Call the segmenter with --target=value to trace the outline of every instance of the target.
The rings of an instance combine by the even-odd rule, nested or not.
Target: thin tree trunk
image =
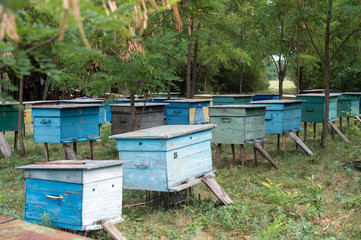
[[[242,94],[243,90],[243,84],[244,70],[244,66],[245,65],[241,64],[240,71],[240,84],[239,93]]]
[[[46,100],[46,99],[48,95],[49,87],[49,83],[48,76],[45,82],[45,87],[44,88],[42,100]]]
[[[300,70],[299,74],[300,72],[299,81],[299,89],[300,87],[299,92],[301,94],[303,94],[304,87],[303,84],[303,66],[300,66]]]
[[[282,73],[282,72],[278,74],[279,76],[279,99],[282,99],[283,95],[283,85],[284,77]]]
[[[193,22],[194,21],[190,20],[190,27],[189,40],[188,47],[187,60],[186,84],[186,98],[190,98],[191,94],[191,73],[192,49],[192,36],[193,26]]]
[[[24,138],[22,129],[23,117],[23,110],[22,106],[23,102],[23,94],[24,82],[24,78],[22,74],[20,78],[19,97],[19,102],[18,127],[18,136],[20,148],[20,155],[23,156],[25,155],[25,151]]]
[[[135,90],[130,90],[130,95],[131,111],[131,127],[133,131],[137,130],[136,118],[135,111]]]
[[[297,78],[296,89],[297,95],[300,91],[300,73],[301,75],[300,70],[300,64],[298,59],[297,64]]]
[[[207,64],[205,75],[204,78],[204,92],[206,95],[208,91],[207,90],[207,81],[209,73],[210,67],[210,63]]]
[[[199,44],[198,39],[195,43],[194,47],[193,60],[192,78],[191,79],[191,89],[190,98],[194,98],[195,89],[197,76],[197,59]]]
[[[327,11],[326,27],[325,38],[325,52],[324,65],[325,87],[325,98],[324,117],[322,130],[321,139],[321,146],[324,148],[328,147],[327,146],[327,132],[328,128],[329,108],[329,103],[330,81],[330,75],[329,77],[330,63],[329,49],[330,39],[330,29],[332,14],[332,0],[329,0],[328,3],[329,3],[329,7]]]

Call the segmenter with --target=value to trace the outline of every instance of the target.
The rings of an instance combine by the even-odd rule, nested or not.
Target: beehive
[[[101,125],[106,124],[105,117],[105,106],[101,103],[103,103],[103,100],[97,99],[75,99],[71,100],[60,100],[59,103],[60,105],[67,104],[91,104],[98,105],[99,107],[99,111],[98,115],[99,119],[99,125]]]
[[[325,94],[300,94],[295,98],[298,100],[304,100],[306,101],[302,103],[302,114],[301,121],[304,122],[322,123],[324,118],[325,96]],[[340,94],[330,94],[329,103],[329,119],[327,120],[334,121],[337,119],[337,99]]]
[[[256,94],[252,97],[252,101],[257,101],[272,100],[278,100],[279,98],[279,96],[275,94]]]
[[[24,116],[24,120],[25,124],[32,124],[32,110],[33,106],[46,105],[55,105],[59,102],[56,100],[42,100],[38,101],[27,101],[22,103],[25,105]]]
[[[144,108],[144,103],[135,103],[135,116],[138,122],[142,121],[139,129],[144,129],[164,125],[164,121],[165,105],[167,104],[161,103],[147,103]],[[114,104],[110,105],[111,109],[112,119],[112,124],[111,128],[112,134],[118,134],[132,131],[131,114],[131,109],[130,104]]]
[[[210,100],[204,99],[185,99],[181,100],[169,100],[165,102],[169,104],[165,107],[166,125],[181,125],[204,124],[209,122],[208,108],[210,105]]]
[[[4,103],[0,104],[0,132],[18,131],[18,123],[19,111],[19,107],[24,107],[22,106],[21,106],[17,103]],[[24,130],[24,116],[22,116],[22,130]]]
[[[194,99],[209,99],[210,101],[210,106],[213,106],[213,99],[211,94],[196,94],[198,95],[194,95]]]
[[[217,128],[213,129],[213,133],[212,142],[219,144],[247,144],[257,142],[261,142],[265,141],[265,120],[266,106],[262,105],[219,105],[210,107],[210,122],[217,125]]]
[[[216,126],[211,124],[206,124],[202,125],[167,125],[110,136],[110,139],[115,139],[117,143],[117,149],[119,153],[119,159],[128,161],[124,166],[124,189],[130,189],[156,191],[167,192],[184,183],[200,177],[212,171],[212,157],[210,143],[212,136],[212,129]]]
[[[108,102],[105,103],[106,110],[104,111],[106,111],[105,116],[106,114],[106,120],[107,122],[111,122],[112,120],[111,110],[109,109],[111,109],[110,105],[117,104],[130,104],[130,100],[128,99],[119,99],[121,100],[117,100]],[[143,100],[137,99],[135,101],[136,103],[143,102]]]
[[[302,101],[298,100],[270,100],[266,101],[260,101],[251,103],[254,105],[267,105],[266,109],[265,122],[265,132],[268,134],[283,134],[291,132],[291,131],[296,132],[302,130],[301,114],[302,110]]]
[[[338,97],[337,110],[337,116],[340,117],[351,117],[358,116],[359,114],[359,106],[361,93],[357,92],[348,92],[344,93]]]
[[[122,169],[123,161],[115,160],[91,160],[77,161],[61,160],[59,161],[54,161],[49,164],[36,164],[19,167],[16,169],[25,169],[24,175],[26,179],[24,220],[30,222],[40,223],[48,218],[51,222],[53,226],[58,227],[76,230],[94,230],[102,228],[102,221],[108,220],[114,224],[123,221],[122,216],[122,188],[123,178]]]
[[[83,104],[79,105],[75,104],[69,104],[65,105],[52,105],[34,106],[32,112],[33,118],[34,142],[53,143],[63,143],[78,142],[99,139],[99,116],[98,118],[99,107],[92,104]]]
[[[227,95],[214,95],[212,96],[213,100],[213,104],[214,106],[219,105],[249,105],[252,100],[253,95],[232,94],[231,94]]]

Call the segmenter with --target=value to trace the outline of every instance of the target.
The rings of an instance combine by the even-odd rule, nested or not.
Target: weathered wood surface
[[[6,138],[3,132],[0,132],[0,149],[2,153],[5,157],[7,157],[11,156],[11,151],[6,139]]]
[[[196,185],[202,182],[202,179],[208,177],[215,177],[214,171],[212,171],[207,173],[206,173],[202,176],[198,177],[195,179],[185,183],[171,188],[171,190],[176,191],[181,191],[188,188]]]
[[[260,152],[273,166],[277,168],[276,162],[274,161],[268,153],[268,152],[265,151],[259,143],[253,143],[254,149]]]
[[[106,222],[101,226],[105,229],[103,230],[105,230],[110,234],[113,239],[118,240],[126,240],[128,239],[121,234],[121,232],[110,222],[108,221]]]
[[[329,123],[331,127],[344,141],[348,143],[350,142],[346,136],[342,133],[332,121],[327,122]]]
[[[79,160],[78,156],[77,155],[72,148],[68,145],[64,144],[63,147],[64,150],[67,156],[72,160]]]
[[[209,176],[207,177],[202,178],[202,180],[217,197],[226,205],[231,204],[234,202],[213,177]]]
[[[302,150],[308,154],[309,155],[313,155],[313,153],[302,141],[295,133],[291,132],[290,131],[289,135],[293,141],[298,145],[295,146],[300,146]]]

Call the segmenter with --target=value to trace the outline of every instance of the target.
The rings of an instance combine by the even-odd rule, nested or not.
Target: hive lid
[[[189,103],[187,102],[192,103],[205,102],[209,102],[212,100],[210,99],[182,99],[178,100],[168,100],[165,102],[175,103],[184,102]]]
[[[261,101],[254,101],[250,103],[253,104],[276,104],[293,103],[301,103],[306,101],[304,100],[263,100]]]
[[[38,164],[34,164],[17,167],[15,168],[18,169],[25,169],[23,170],[32,169],[44,169],[69,170],[73,169],[78,170],[87,170],[107,167],[121,165],[127,162],[128,161],[112,160],[56,160],[58,161],[42,162]],[[70,164],[65,164],[68,162]]]
[[[111,106],[118,107],[116,106],[123,107],[129,107],[131,106],[130,103],[121,103],[117,104],[109,104],[109,106]],[[148,107],[155,106],[164,106],[169,104],[166,103],[146,103],[147,108]],[[139,102],[141,103],[134,103],[135,107],[142,107],[144,106],[144,102]]]
[[[117,140],[118,139],[169,139],[189,134],[203,131],[211,129],[217,126],[214,124],[204,124],[200,125],[166,125],[135,131],[130,132],[111,136],[108,138]]]
[[[224,94],[222,95],[213,95],[213,97],[251,97],[255,95],[256,94],[247,94],[249,95],[243,94]]]
[[[52,103],[56,103],[59,101],[57,100],[41,100],[37,101],[27,101],[23,102],[24,105],[33,104],[39,104]]]
[[[215,95],[210,94],[197,94],[193,96],[198,97],[211,97]]]
[[[253,95],[258,96],[278,96],[278,94],[266,93],[256,93]]]
[[[315,97],[325,97],[325,94],[324,93],[320,94],[322,93],[316,94],[315,92],[314,94],[310,93],[311,94],[297,94],[296,97],[300,96],[300,97],[304,96]],[[332,97],[336,97],[342,95],[341,93],[330,93],[329,96]]]
[[[98,105],[90,104],[62,104],[58,105],[45,105],[33,106],[33,109],[65,109],[78,108],[95,107],[99,107]]]
[[[361,92],[346,92],[344,93],[341,94],[350,95],[361,95]]]
[[[104,102],[104,100],[98,99],[74,99],[70,100],[59,100],[59,102],[75,103],[100,103]]]
[[[264,108],[270,106],[268,105],[217,105],[215,106],[211,106],[208,108],[251,108],[249,109],[254,108]]]
[[[11,102],[7,101],[3,103],[0,99],[0,105],[5,106],[10,106],[15,105],[13,106],[18,105],[19,105],[19,102]]]

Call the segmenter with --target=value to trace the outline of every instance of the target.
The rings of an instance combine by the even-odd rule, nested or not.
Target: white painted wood
[[[4,134],[3,132],[0,132],[0,150],[5,157],[7,157],[11,156],[11,151]]]

